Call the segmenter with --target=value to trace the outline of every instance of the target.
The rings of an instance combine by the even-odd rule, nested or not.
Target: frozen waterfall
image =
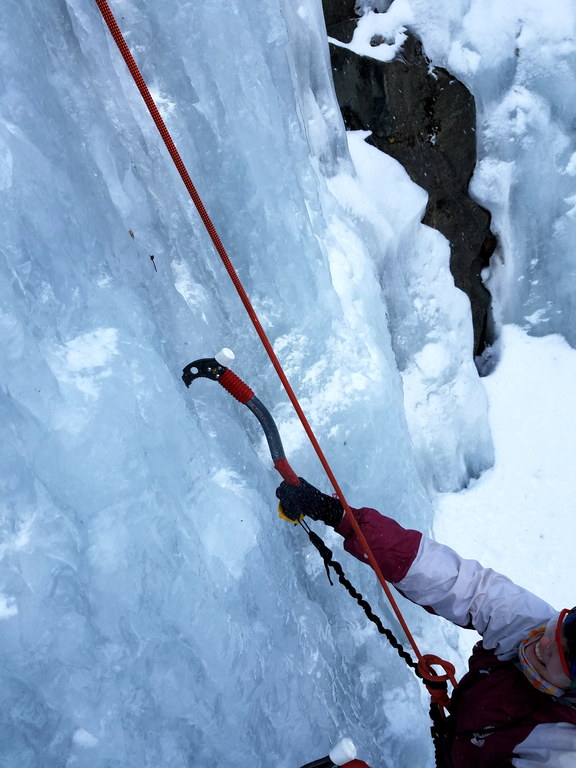
[[[277,519],[274,473],[258,423],[215,384],[198,380],[188,392],[179,377],[184,364],[230,346],[237,355],[235,369],[275,415],[292,467],[327,492],[327,481],[92,0],[7,0],[0,25],[0,483],[1,764],[16,768],[166,768],[222,766],[292,768],[322,755],[340,736],[350,735],[373,768],[432,765],[427,709],[420,685],[338,585],[330,587],[321,562],[302,534]],[[376,506],[408,525],[430,530],[434,494],[458,491],[494,463],[485,392],[474,366],[468,299],[452,285],[447,240],[419,222],[427,201],[399,164],[367,145],[361,133],[346,136],[333,89],[320,0],[204,1],[113,0],[110,4],[232,260],[351,504]],[[550,3],[571,16],[561,36],[550,10],[546,25],[527,0],[521,22],[490,2],[501,46],[487,49],[490,30],[473,22],[482,2],[437,2],[433,14],[421,0],[395,0],[388,12],[364,17],[421,33],[427,52],[465,81],[482,105],[481,159],[472,190],[494,214],[504,254],[492,274],[502,322],[529,323],[534,333],[561,332],[573,343],[573,242],[576,154],[569,128],[573,124],[574,12],[561,0]],[[427,651],[442,646],[461,665],[456,631],[403,603],[416,637]],[[369,570],[345,555],[334,533],[327,538],[352,579],[397,633],[401,633]],[[548,261],[536,249],[550,236],[553,247]],[[560,56],[560,76],[550,85]],[[536,44],[543,27],[548,43]]]

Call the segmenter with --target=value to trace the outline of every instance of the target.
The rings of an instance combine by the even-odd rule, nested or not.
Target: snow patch
[[[99,739],[94,736],[83,728],[79,728],[74,732],[73,737],[73,742],[78,746],[88,749],[96,747],[99,743]]]
[[[112,374],[109,367],[115,357],[119,355],[118,347],[119,331],[114,328],[100,328],[76,337],[52,350],[51,363],[54,373],[62,384],[72,385],[89,398],[96,399],[99,395],[101,381]]]

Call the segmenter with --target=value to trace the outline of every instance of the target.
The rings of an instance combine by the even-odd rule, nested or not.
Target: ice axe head
[[[187,388],[196,379],[202,377],[211,379],[217,381],[225,372],[229,364],[234,360],[235,356],[233,352],[227,348],[223,348],[215,357],[198,359],[188,364],[183,370],[182,378]]]

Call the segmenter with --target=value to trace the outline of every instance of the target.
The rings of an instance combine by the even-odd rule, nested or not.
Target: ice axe
[[[370,768],[365,762],[356,759],[357,752],[354,743],[348,738],[343,738],[333,747],[327,756],[301,766],[301,768],[336,768],[340,766],[343,768]]]
[[[300,480],[288,462],[275,421],[266,407],[254,394],[253,390],[227,366],[236,358],[234,354],[229,348],[224,348],[212,358],[204,358],[193,361],[183,368],[182,378],[187,388],[196,378],[206,378],[216,381],[237,400],[251,410],[258,420],[264,432],[275,468],[286,482],[290,485],[300,485]],[[279,505],[279,513],[282,518],[294,523],[301,522],[287,517]]]

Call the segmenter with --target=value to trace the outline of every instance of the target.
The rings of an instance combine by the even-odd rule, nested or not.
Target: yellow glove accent
[[[284,520],[294,524],[295,525],[301,522],[303,519],[305,515],[302,513],[297,520],[294,520],[285,515],[285,514],[280,503],[279,502],[278,509],[278,513],[280,518]]]

